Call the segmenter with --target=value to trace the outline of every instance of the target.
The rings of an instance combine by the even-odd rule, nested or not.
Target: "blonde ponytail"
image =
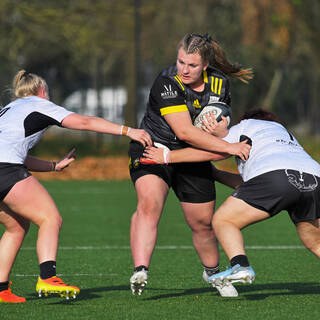
[[[13,83],[13,99],[21,98],[34,95],[38,95],[39,91],[43,88],[47,93],[48,91],[48,87],[46,81],[41,77],[37,75],[30,73],[28,73],[24,70],[20,70],[16,75],[14,78]]]

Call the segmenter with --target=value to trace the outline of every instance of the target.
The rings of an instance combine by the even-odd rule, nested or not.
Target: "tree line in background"
[[[177,42],[188,32],[208,33],[221,44],[230,60],[246,67],[253,67],[255,78],[247,85],[237,82],[232,82],[232,105],[235,121],[245,110],[255,107],[264,107],[275,111],[285,124],[304,133],[315,134],[320,132],[320,115],[318,111],[320,92],[320,61],[319,57],[320,35],[320,2],[316,0],[205,0],[194,1],[182,0],[67,0],[31,0],[27,1],[13,0],[0,0],[0,74],[1,106],[10,100],[8,88],[15,73],[22,68],[41,75],[47,80],[52,100],[59,105],[71,92],[93,88],[99,93],[105,87],[126,87],[128,94],[128,102],[125,108],[126,124],[137,126],[137,110],[146,108],[139,94],[141,88],[149,88],[158,72],[164,67],[175,62]],[[103,116],[103,110],[98,98],[97,115]]]

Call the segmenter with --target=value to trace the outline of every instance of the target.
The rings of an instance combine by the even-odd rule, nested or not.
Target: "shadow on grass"
[[[101,287],[84,289],[80,289],[80,293],[78,297],[75,299],[71,298],[68,300],[64,299],[66,298],[61,298],[57,301],[50,303],[51,305],[58,304],[68,304],[72,305],[73,303],[74,302],[87,300],[94,299],[98,299],[103,297],[98,293],[102,292],[113,291],[124,291],[124,290],[131,294],[130,289],[128,285],[121,285],[119,286]],[[41,299],[49,301],[53,299],[57,299],[58,295],[57,294],[51,295],[49,295],[46,297],[39,298],[36,294],[30,294],[27,298],[28,301],[32,301]]]
[[[263,300],[271,296],[284,296],[301,295],[320,294],[320,287],[319,283],[313,282],[307,283],[279,283],[265,284],[237,285],[236,287],[239,293],[239,296],[235,298],[224,298],[224,301],[245,300]],[[173,298],[191,295],[198,295],[212,292],[214,295],[219,296],[218,291],[209,287],[203,288],[177,289],[179,288],[170,289],[164,288],[166,289],[149,287],[146,289],[150,294],[153,291],[159,292],[160,291],[165,291],[165,294],[160,294],[150,297],[141,297],[143,301],[148,301]],[[74,300],[59,299],[59,301],[55,301],[49,304],[53,305],[58,304],[71,305],[75,302],[103,298],[99,293],[111,291],[126,291],[131,295],[129,285],[118,285],[120,286],[98,287],[94,288],[82,289],[79,296]],[[42,298],[49,301],[57,298],[57,294]],[[40,299],[35,295],[30,295],[26,298],[30,301]]]
[[[237,287],[239,294],[244,296],[248,300],[262,300],[267,298],[270,296],[281,296],[304,295],[315,295],[313,294],[320,295],[320,284],[316,282],[300,283],[280,283],[249,285],[243,285]],[[258,290],[260,292],[254,292]],[[268,292],[261,292],[266,291]]]
[[[229,299],[225,298],[224,297],[225,301],[233,301],[234,299],[241,300],[261,300],[265,299],[270,296],[284,296],[312,294],[320,294],[320,287],[319,283],[314,282],[310,283],[278,283],[266,284],[236,285],[239,295],[237,298],[233,297]],[[215,295],[219,296],[218,292],[214,289],[210,288],[194,288],[192,289],[188,289],[181,292],[177,292],[173,294],[168,293],[151,297],[144,299],[145,300],[154,300],[170,298],[189,295],[195,295],[212,291]]]

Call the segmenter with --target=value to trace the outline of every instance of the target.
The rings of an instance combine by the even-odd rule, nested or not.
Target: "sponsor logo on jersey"
[[[161,92],[161,98],[163,99],[167,99],[176,98],[178,95],[177,91],[172,89],[171,84],[167,85],[164,85],[165,92]]]
[[[210,95],[208,104],[211,103],[218,101],[219,101],[219,97],[217,96],[211,96]]]
[[[194,107],[198,109],[202,108],[202,106],[200,104],[198,99],[196,99],[195,101],[194,99],[193,106]]]
[[[293,141],[287,141],[283,139],[276,139],[276,142],[283,144],[288,145],[295,147],[299,147],[297,148],[301,147],[296,143]]]

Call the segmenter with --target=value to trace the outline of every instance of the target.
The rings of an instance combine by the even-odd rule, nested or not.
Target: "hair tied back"
[[[213,41],[214,41],[212,37],[207,33],[203,35],[202,38],[206,41],[210,43]]]

